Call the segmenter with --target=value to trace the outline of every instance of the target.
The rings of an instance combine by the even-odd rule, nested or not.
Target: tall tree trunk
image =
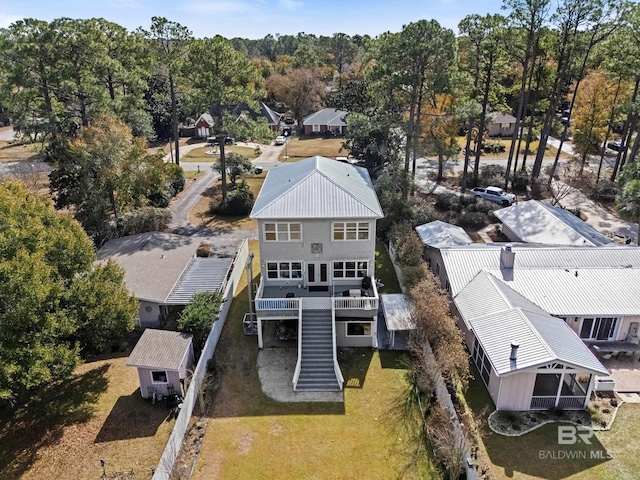
[[[484,138],[484,128],[486,120],[486,113],[492,76],[493,60],[493,55],[491,55],[487,70],[487,74],[485,80],[482,103],[482,109],[479,121],[478,132],[478,137],[476,143],[475,161],[473,175],[473,183],[477,184],[478,180],[480,159],[482,147],[482,143]]]
[[[173,77],[170,73],[169,78],[170,89],[171,103],[172,121],[173,133],[173,137],[175,144],[175,162],[178,166],[180,162],[179,145],[178,125],[177,112],[177,104],[174,81]]]
[[[424,80],[422,80],[419,91],[418,100],[416,119],[417,130],[414,135],[413,155],[412,164],[411,187],[411,196],[415,196],[415,184],[416,164],[420,151],[420,143],[421,111],[423,92],[424,84]]]
[[[630,112],[624,122],[622,131],[621,140],[622,148],[618,152],[611,177],[611,181],[615,181],[621,162],[622,157],[624,152],[625,154],[629,144],[627,138],[629,131],[634,131],[630,127],[632,122],[633,114]],[[637,76],[635,81],[634,90],[631,99],[631,104],[635,103],[638,93],[640,86],[640,76]]]
[[[521,122],[520,133],[518,136],[518,141],[517,146],[515,150],[515,156],[513,164],[513,174],[515,175],[518,165],[518,161],[521,147],[522,139],[522,127],[525,122],[527,110],[527,106],[529,103],[532,82],[535,71],[536,63],[536,56],[538,48],[537,42],[534,48],[534,52],[533,59],[528,79],[528,84],[526,88],[523,117]]]
[[[220,132],[218,138],[219,138],[220,156],[221,176],[222,198],[222,203],[226,202],[227,194],[227,180],[226,182],[227,174],[226,169],[225,146],[226,135],[224,132],[224,124],[223,107],[220,103],[217,106],[219,118]]]
[[[417,99],[415,88],[414,88],[411,95],[410,109],[409,114],[409,119],[407,127],[405,148],[404,171],[404,179],[402,191],[403,198],[408,198],[409,190],[409,176],[410,158],[412,147],[414,123],[415,121],[415,110]]]
[[[528,129],[524,153],[521,168],[522,172],[526,171],[526,163],[531,143],[533,139],[533,130],[536,116],[537,112],[538,100],[538,94],[540,90],[540,75],[536,79],[536,95],[532,103],[531,110],[531,114],[530,119],[528,123]]]
[[[115,101],[115,88],[114,88],[112,75],[108,75],[107,80],[108,89],[111,101]]]
[[[611,111],[608,123],[607,129],[602,147],[597,176],[596,182],[599,182],[600,177],[604,158],[611,129],[612,124],[614,119],[617,100],[621,86],[622,80],[621,75],[618,80],[614,97],[612,104]]]
[[[467,185],[468,169],[470,161],[470,147],[472,134],[473,122],[473,118],[469,118],[467,126],[467,131],[465,149],[465,155],[461,186],[461,192],[463,195],[466,191]]]

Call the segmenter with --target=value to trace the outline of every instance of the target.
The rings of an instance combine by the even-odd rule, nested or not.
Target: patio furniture
[[[285,298],[295,298],[295,294],[292,292],[287,292],[285,296]]]

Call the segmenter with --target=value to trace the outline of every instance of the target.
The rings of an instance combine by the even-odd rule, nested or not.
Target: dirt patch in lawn
[[[41,151],[41,144],[32,144],[16,145],[11,142],[0,141],[0,163],[20,161],[44,161],[44,155]]]
[[[214,162],[219,160],[219,146],[204,146],[202,147],[193,149],[186,154],[181,158],[181,162]],[[251,160],[257,158],[260,154],[255,148],[243,146],[225,146],[225,153],[235,153],[243,155]]]

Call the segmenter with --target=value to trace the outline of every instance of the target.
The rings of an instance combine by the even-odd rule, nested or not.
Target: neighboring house
[[[184,381],[194,364],[194,353],[192,343],[192,335],[179,332],[151,329],[146,329],[129,356],[126,365],[138,368],[140,391],[143,398],[152,398],[158,400],[165,396],[176,394],[184,397],[185,391]]]
[[[504,137],[513,135],[515,128],[516,119],[514,116],[497,112],[492,112],[487,114],[488,122],[488,127],[489,136],[494,137]]]
[[[348,112],[335,109],[336,108],[325,108],[309,115],[303,119],[304,135],[320,135],[329,134],[343,136],[346,132],[346,125],[345,118]]]
[[[237,120],[235,121],[241,121],[247,118],[249,118],[254,121],[261,117],[265,118],[271,130],[278,133],[280,130],[281,115],[267,106],[264,102],[260,101],[259,104],[259,111],[256,111],[247,104],[243,102],[224,106],[223,111],[229,114]],[[219,107],[216,105],[210,105],[210,117],[214,120],[218,119],[220,115]]]
[[[551,206],[536,200],[529,200],[495,211],[494,215],[502,222],[502,231],[509,240],[515,242],[538,243],[551,245],[600,246],[613,242],[609,238],[602,234],[567,210]]]
[[[204,113],[198,118],[194,126],[195,130],[195,136],[199,138],[205,138],[213,134],[213,128],[215,123],[213,118],[209,113]]]
[[[640,319],[640,299],[637,286],[640,282],[640,248],[615,245],[589,247],[493,244],[474,244],[466,246],[441,248],[436,262],[441,266],[437,274],[443,287],[447,283],[453,301],[452,310],[457,317],[473,360],[499,409],[543,409],[554,407],[569,409],[583,408],[591,390],[597,385],[596,375],[607,376],[606,370],[587,346],[597,345],[602,351],[612,345],[614,350],[635,350]],[[520,345],[512,352],[511,342]]]
[[[424,245],[423,250],[423,257],[428,264],[430,268],[439,273],[440,269],[439,260],[439,250],[444,247],[468,245],[473,243],[473,241],[462,227],[461,227],[438,220],[414,227]]]
[[[189,302],[195,293],[209,291],[222,291],[233,259],[216,257],[200,258],[196,257],[196,250],[201,242],[200,238],[157,232],[146,233],[113,239],[98,250],[97,255],[100,261],[113,260],[125,270],[125,282],[130,293],[140,301],[137,323],[143,327],[158,327],[165,320],[173,306],[184,306]]]
[[[263,347],[263,328],[268,321],[298,320],[299,356],[293,381],[295,390],[341,390],[342,378],[336,356],[336,346],[376,347],[378,295],[374,279],[376,222],[383,214],[367,170],[359,167],[316,156],[269,171],[250,216],[258,221],[261,268],[261,278],[255,302],[257,316],[259,348]]]

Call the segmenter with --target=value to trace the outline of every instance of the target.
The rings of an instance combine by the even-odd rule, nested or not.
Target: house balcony
[[[297,318],[302,304],[302,310],[319,310],[335,308],[336,316],[363,317],[370,317],[375,315],[378,309],[379,295],[374,281],[369,289],[362,289],[362,281],[354,279],[353,284],[328,286],[327,291],[318,291],[308,287],[295,285],[277,286],[265,286],[263,276],[256,291],[255,302],[255,308],[257,315],[265,319],[269,317],[280,318]]]

